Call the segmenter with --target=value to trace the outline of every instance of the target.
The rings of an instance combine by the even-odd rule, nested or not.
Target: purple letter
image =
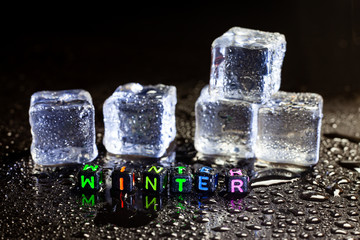
[[[241,169],[231,169],[229,172],[231,176],[234,176],[235,174],[240,175],[242,175],[242,173]]]
[[[235,188],[237,188],[239,192],[243,192],[243,189],[241,188],[243,185],[243,181],[239,179],[235,179],[231,180],[231,192],[233,193],[235,192]]]

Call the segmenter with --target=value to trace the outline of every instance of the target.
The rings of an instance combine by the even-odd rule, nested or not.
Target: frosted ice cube
[[[242,158],[250,158],[254,156],[253,146],[256,138],[257,128],[257,114],[258,104],[240,100],[235,100],[221,99],[209,94],[208,86],[205,86],[201,92],[200,96],[197,100],[195,107],[196,124],[195,137],[195,146],[196,150],[204,154],[219,155],[236,155]]]
[[[287,163],[306,166],[316,164],[319,157],[319,149],[322,112],[323,101],[321,95],[310,93],[292,93],[280,91],[274,95],[268,104],[264,105],[259,108],[258,125],[258,134],[255,149],[255,154],[257,158],[272,162]]]
[[[98,151],[95,142],[95,137],[94,108],[90,94],[86,91],[82,90],[65,90],[63,91],[42,91],[34,93],[31,98],[31,103],[29,112],[32,137],[31,152],[33,160],[38,164],[45,165],[49,165],[69,163],[81,163],[88,162],[96,158]]]
[[[134,82],[118,87],[114,93],[106,100],[103,107],[105,130],[104,138],[103,142],[108,152],[115,154],[126,155],[135,155],[151,157],[159,157],[163,156],[170,144],[174,140],[176,133],[175,119],[176,89],[174,86],[167,86],[160,84],[152,86],[143,86]]]
[[[265,102],[270,98],[272,94],[278,91],[280,87],[281,77],[281,69],[286,47],[285,35],[280,34],[260,31],[237,27],[233,27],[224,34],[212,42],[212,60],[210,82],[210,93],[227,98],[240,99],[257,102]]]

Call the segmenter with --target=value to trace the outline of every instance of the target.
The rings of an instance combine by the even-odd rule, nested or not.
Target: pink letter
[[[234,176],[235,174],[240,175],[242,175],[242,173],[241,169],[231,169],[229,172],[231,176]]]
[[[243,185],[243,181],[239,179],[235,179],[231,180],[231,192],[233,193],[235,192],[235,188],[237,188],[239,192],[243,192],[243,189],[241,188]]]

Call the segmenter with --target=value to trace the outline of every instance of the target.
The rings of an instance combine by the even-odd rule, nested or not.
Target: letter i
[[[118,179],[120,180],[120,190],[124,190],[124,182],[123,184],[124,180],[123,178]]]

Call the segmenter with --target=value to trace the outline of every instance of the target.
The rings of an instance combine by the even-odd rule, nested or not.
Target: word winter
[[[171,193],[189,193],[194,190],[201,193],[214,193],[218,187],[219,174],[216,169],[205,166],[195,170],[194,175],[190,166],[179,166],[168,168],[158,165],[147,166],[143,172],[141,172],[134,168],[129,166],[123,166],[113,169],[111,176],[111,185],[113,191],[132,192],[137,186],[142,190],[149,193],[164,194],[169,189]],[[89,191],[98,191],[103,183],[104,183],[102,169],[99,165],[86,165],[79,171],[78,178],[79,183],[78,185],[81,190]],[[249,178],[242,169],[235,168],[225,172],[225,189],[228,193],[237,194],[241,194],[249,192]],[[142,181],[137,184],[136,180],[139,173]]]

